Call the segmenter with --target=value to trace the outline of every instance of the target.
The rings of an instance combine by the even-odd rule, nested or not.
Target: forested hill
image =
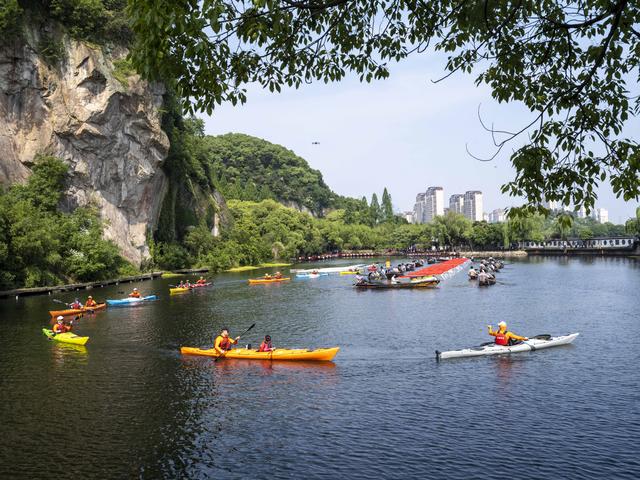
[[[320,172],[311,168],[305,160],[286,148],[249,135],[233,133],[219,136],[205,136],[203,140],[204,153],[210,162],[217,185],[226,199],[258,201],[272,199],[299,209],[306,209],[317,216],[322,216],[326,209],[335,207],[337,197],[325,183]]]

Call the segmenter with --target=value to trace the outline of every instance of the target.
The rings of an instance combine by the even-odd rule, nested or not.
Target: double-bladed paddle
[[[245,335],[252,329],[254,328],[256,324],[254,323],[248,328],[240,335],[237,337],[240,338]],[[215,358],[214,363],[221,359],[225,357],[227,351],[221,355]]]

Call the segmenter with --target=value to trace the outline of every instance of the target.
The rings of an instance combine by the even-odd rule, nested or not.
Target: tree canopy
[[[625,135],[624,128],[630,117],[636,116],[640,107],[637,91],[640,56],[640,5],[627,0],[529,0],[509,1],[487,0],[446,0],[434,2],[411,0],[203,0],[164,1],[130,0],[128,13],[137,39],[131,53],[136,66],[147,77],[173,81],[189,108],[210,113],[218,103],[246,101],[246,85],[255,82],[272,91],[280,91],[283,86],[298,86],[317,80],[327,82],[340,81],[350,72],[367,82],[388,77],[391,64],[414,54],[436,51],[447,53],[446,75],[459,71],[474,75],[476,84],[487,84],[497,102],[521,102],[531,113],[531,122],[508,132],[491,129],[498,153],[512,138],[523,137],[510,159],[516,171],[515,178],[503,186],[504,192],[527,197],[532,208],[544,199],[593,208],[597,186],[608,178],[614,192],[627,200],[639,197],[640,148],[637,140]]]

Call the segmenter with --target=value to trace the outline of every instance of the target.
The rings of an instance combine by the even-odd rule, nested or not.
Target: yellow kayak
[[[341,275],[354,275],[360,273],[357,271],[342,271],[338,273]]]
[[[268,279],[262,278],[254,279],[250,279],[248,280],[249,284],[257,284],[276,283],[280,282],[289,281],[291,277],[283,277],[278,279],[274,278]]]
[[[332,361],[335,356],[339,351],[339,347],[323,348],[313,350],[303,349],[276,349],[271,352],[260,352],[243,348],[233,349],[228,352],[222,357],[232,359],[263,360],[279,360],[293,361],[297,360],[312,361]],[[196,355],[218,357],[219,355],[215,349],[201,349],[193,347],[181,347],[181,353],[187,355]]]
[[[85,345],[89,339],[89,337],[82,337],[70,332],[55,334],[54,335],[53,331],[45,328],[43,328],[43,332],[46,336],[52,340],[67,343],[79,345]]]
[[[174,288],[170,288],[170,294],[174,294],[187,292],[190,291],[190,288],[186,287],[178,287]]]

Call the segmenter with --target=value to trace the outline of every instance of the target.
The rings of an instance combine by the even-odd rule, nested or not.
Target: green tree
[[[369,208],[369,213],[371,220],[372,225],[377,225],[382,219],[382,210],[379,203],[378,198],[376,193],[373,193],[372,196]]]
[[[577,4],[571,1],[527,0],[517,2],[444,0],[436,2],[384,0],[375,3],[365,0],[232,2],[228,0],[158,4],[150,0],[130,0],[129,11],[136,40],[131,52],[137,67],[147,77],[173,79],[191,108],[210,112],[222,101],[245,102],[247,85],[255,82],[272,91],[280,91],[283,85],[298,87],[313,80],[328,82],[339,81],[351,72],[368,82],[389,77],[389,65],[430,47],[447,54],[445,77],[457,71],[475,75],[475,83],[488,85],[497,102],[521,102],[531,113],[531,121],[510,133],[496,132],[498,151],[518,136],[523,140],[510,157],[517,174],[503,189],[513,195],[524,195],[534,206],[544,198],[593,207],[598,183],[609,177],[614,193],[626,199],[638,198],[640,187],[637,174],[640,155],[638,139],[626,137],[622,130],[640,106],[634,87],[640,66],[639,3],[626,0],[586,0]]]
[[[381,208],[382,210],[382,222],[394,222],[394,216],[392,203],[391,196],[388,192],[386,186],[383,191]]]

